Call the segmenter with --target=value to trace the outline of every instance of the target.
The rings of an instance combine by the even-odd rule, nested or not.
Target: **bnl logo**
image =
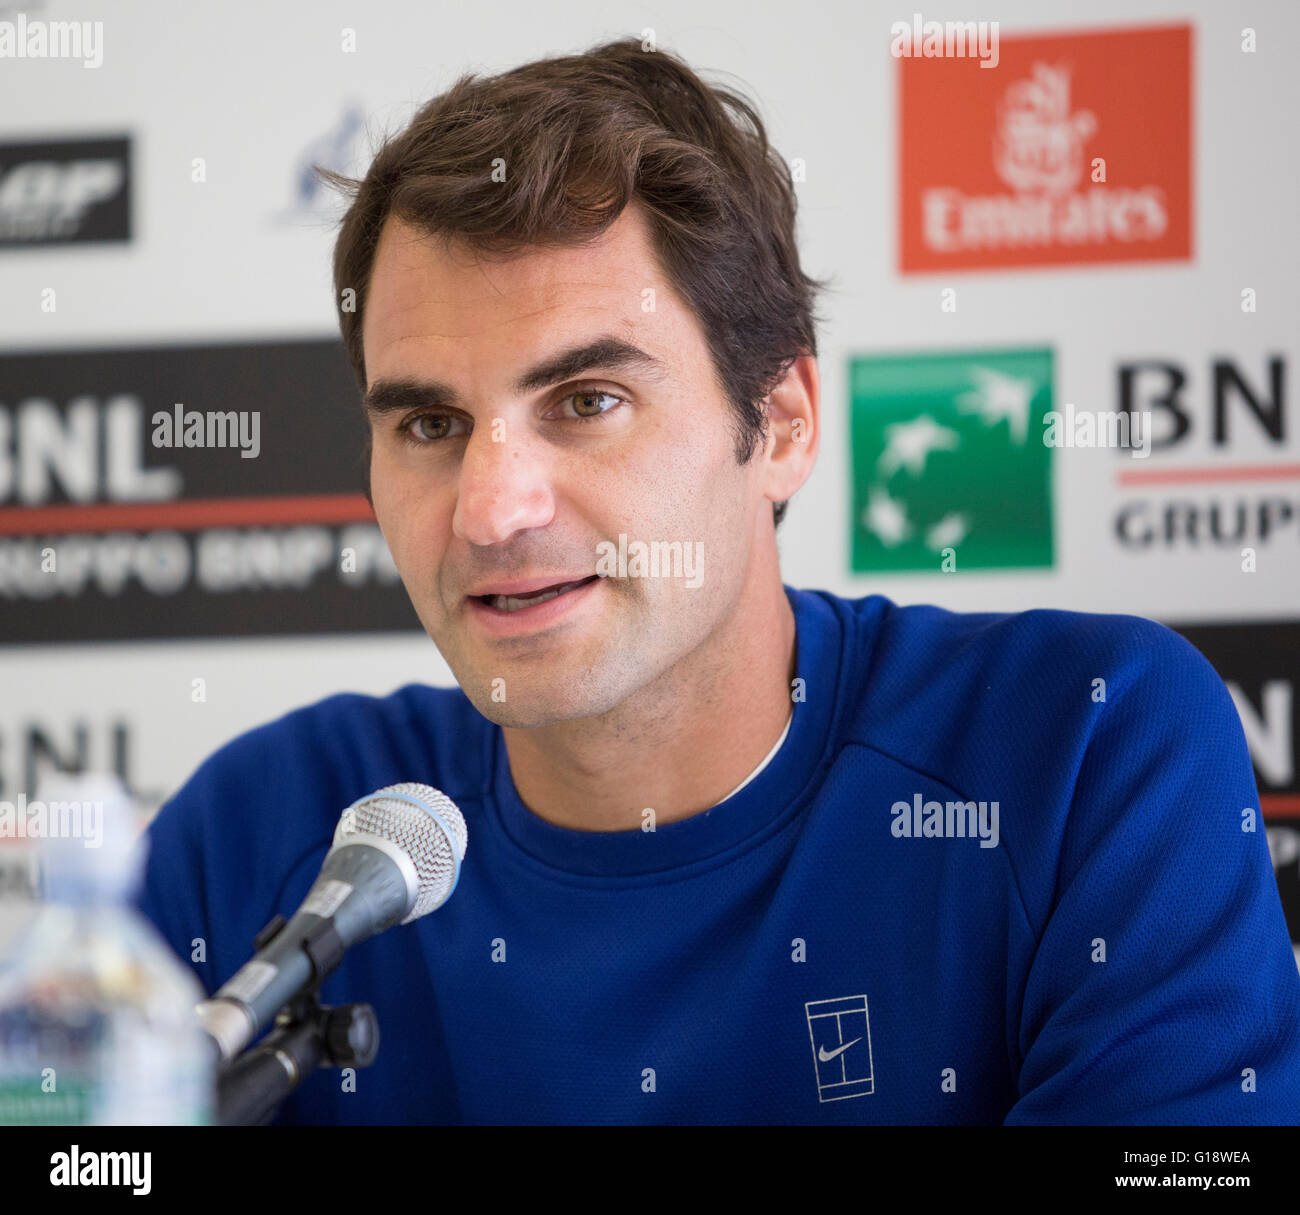
[[[805,1005],[814,1058],[819,1098],[821,1103],[872,1094],[874,1090],[873,1071],[866,995],[810,1002]]]

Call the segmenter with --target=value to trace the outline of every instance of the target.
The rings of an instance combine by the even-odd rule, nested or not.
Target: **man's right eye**
[[[403,422],[399,428],[404,441],[416,446],[423,445],[453,436],[457,425],[464,427],[464,420],[454,415],[442,413],[422,413],[414,416]]]

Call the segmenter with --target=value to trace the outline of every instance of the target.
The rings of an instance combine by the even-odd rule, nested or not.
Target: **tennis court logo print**
[[[1049,36],[1001,37],[997,72],[972,71],[969,61],[935,58],[900,59],[900,263],[903,273],[1124,261],[1189,260],[1192,240],[1191,106],[1192,30],[1184,24]]]
[[[1051,498],[1051,448],[1042,442],[1045,414],[1052,409],[1053,357],[1051,348],[857,357],[850,361],[853,479],[851,532],[853,572],[1050,567],[1053,562]]]
[[[809,1002],[805,1006],[812,1047],[819,1101],[823,1103],[871,1094],[874,1090],[874,1083],[867,999],[864,994],[850,997]]]

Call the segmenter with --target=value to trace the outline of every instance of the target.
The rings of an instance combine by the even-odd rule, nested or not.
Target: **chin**
[[[492,700],[489,681],[479,682],[472,692],[462,683],[461,687],[479,712],[489,720],[500,726],[521,729],[535,729],[567,721],[598,717],[616,706],[624,696],[612,683],[598,689],[578,680],[562,692],[554,685],[565,682],[568,677],[559,673],[548,681],[546,687],[520,690],[521,679],[513,688],[507,682],[507,700]]]
[[[476,708],[483,716],[499,726],[520,729],[534,729],[590,715],[571,706],[562,707],[541,702],[506,703],[470,697]]]

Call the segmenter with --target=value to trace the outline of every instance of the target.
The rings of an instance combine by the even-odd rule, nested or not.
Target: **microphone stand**
[[[311,985],[287,1004],[276,1016],[274,1027],[261,1044],[250,1048],[220,1069],[217,1080],[217,1121],[222,1126],[260,1125],[269,1121],[282,1101],[316,1068],[368,1067],[378,1052],[379,1028],[372,1006],[359,1003],[324,1007],[318,999],[318,988],[330,966],[319,969]],[[255,953],[272,940],[286,927],[284,916],[276,915],[254,940]]]

